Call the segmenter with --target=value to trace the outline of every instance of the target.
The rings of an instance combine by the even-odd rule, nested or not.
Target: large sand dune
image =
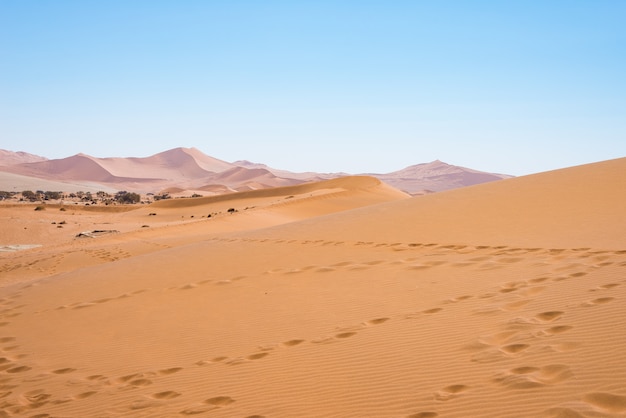
[[[374,179],[363,177],[213,198],[173,200],[126,212],[98,212],[94,209],[34,212],[31,207],[0,207],[4,244],[43,244],[38,248],[0,255],[0,305],[0,416],[77,417],[495,417],[626,417],[626,341],[623,322],[626,312],[626,158],[497,182],[411,199]],[[120,230],[97,238],[70,239],[79,228]],[[68,220],[61,228],[45,229],[52,218]],[[32,236],[12,224],[38,229]]]

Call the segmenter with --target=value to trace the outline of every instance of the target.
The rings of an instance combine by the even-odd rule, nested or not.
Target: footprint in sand
[[[537,287],[532,287],[524,290],[522,293],[522,295],[527,296],[535,296],[539,294],[544,291],[545,287],[543,286],[535,286]]]
[[[84,392],[76,395],[72,398],[76,399],[84,399],[94,395],[99,392],[93,391],[87,391],[89,392]]]
[[[164,392],[159,392],[152,395],[151,396],[152,398],[157,399],[172,399],[181,396],[181,394],[177,392],[173,391],[162,391]]]
[[[447,401],[456,397],[461,393],[470,388],[466,385],[460,384],[453,384],[455,385],[450,385],[446,387],[439,391],[435,392],[434,396],[435,400],[442,401]]]
[[[21,346],[17,345],[13,345],[15,346],[6,346],[1,348],[1,350],[5,352],[12,351],[13,351],[19,348]]]
[[[244,363],[247,362],[247,359],[243,357],[239,357],[231,359],[224,364],[226,364],[230,366],[236,366]]]
[[[157,372],[161,375],[168,375],[176,373],[182,370],[182,368],[180,367],[172,367],[174,368],[169,368],[160,370]]]
[[[513,344],[509,344],[501,347],[500,350],[505,353],[509,355],[515,355],[522,352],[526,350],[530,347],[530,345],[521,343],[517,343]]]
[[[194,283],[188,283],[178,288],[178,289],[183,290],[189,290],[197,288],[197,285]]]
[[[151,380],[142,378],[140,379],[136,379],[129,382],[130,385],[139,387],[142,386],[147,386],[153,383]]]
[[[427,269],[431,267],[430,265],[422,264],[411,264],[413,265],[409,265],[406,269],[411,270],[422,270]]]
[[[558,325],[560,326],[555,326],[539,331],[536,335],[536,336],[543,337],[548,337],[568,331],[574,327],[567,325]]]
[[[25,372],[31,370],[31,367],[25,366],[18,366],[16,367],[10,368],[5,371],[8,373],[20,373]]]
[[[47,394],[43,391],[44,390],[38,389],[36,390],[35,390],[24,393],[23,397],[27,402],[32,403],[38,403],[50,398],[53,395]]]
[[[204,401],[204,403],[216,406],[226,406],[236,401],[230,397],[226,396],[219,396],[217,397],[210,398]]]
[[[600,297],[602,298],[598,298],[582,303],[581,306],[584,307],[590,307],[608,303],[612,301],[616,298],[610,297]]]
[[[255,360],[263,358],[269,355],[269,353],[265,352],[260,352],[262,353],[257,353],[250,355],[246,357],[249,360]]]
[[[456,297],[455,297],[448,300],[446,301],[449,302],[455,303],[457,302],[469,299],[473,297],[472,295],[464,295]]]
[[[203,413],[219,408],[229,405],[236,401],[230,397],[226,396],[219,396],[217,397],[210,398],[204,401],[200,404],[189,407],[180,412],[181,415],[195,415]]]
[[[601,290],[606,290],[611,289],[620,285],[619,283],[611,283],[603,285],[602,285],[595,289],[591,289],[590,291]]]
[[[562,316],[564,312],[560,311],[546,311],[548,312],[543,312],[535,316],[536,319],[542,322],[551,322],[555,320],[556,320]]]
[[[429,309],[422,311],[425,314],[433,314],[442,311],[442,308],[431,308],[433,309]]]
[[[626,396],[609,393],[601,392],[596,392],[592,393],[589,393],[583,396],[583,401],[588,403],[605,411],[612,413],[621,413],[626,411]]]
[[[494,377],[493,381],[510,388],[517,389],[524,389],[557,384],[571,377],[572,375],[569,366],[557,364],[555,365],[549,365],[541,367],[527,366],[516,367],[500,373]]]
[[[516,331],[504,331],[493,334],[485,335],[478,337],[478,343],[482,345],[495,346],[503,344],[509,341],[519,333]]]
[[[517,357],[532,346],[528,344],[511,342],[521,337],[517,331],[505,331],[498,333],[489,335],[481,336],[475,341],[464,348],[473,351],[478,351],[478,353],[472,356],[471,361],[482,363],[492,362],[500,360],[504,357]]]
[[[343,332],[338,334],[337,335],[336,333],[335,338],[343,339],[348,338],[352,336],[356,335],[356,332]]]
[[[76,369],[72,368],[61,368],[63,369],[59,369],[52,371],[52,373],[57,374],[67,374],[76,371]]]
[[[304,342],[306,340],[300,339],[294,339],[281,343],[285,346],[288,347],[292,347],[300,344]]]
[[[560,343],[547,346],[549,348],[553,350],[554,351],[562,353],[567,352],[569,352],[577,349],[582,344],[575,342],[562,342],[564,343]]]
[[[150,408],[159,406],[161,404],[154,399],[139,399],[134,401],[130,404],[129,409],[134,410],[138,410]]]
[[[389,320],[391,318],[383,317],[382,318],[378,318],[367,321],[366,324],[371,325],[378,325],[383,323]]]
[[[530,302],[530,300],[521,300],[513,302],[512,302],[502,305],[502,309],[506,311],[515,311],[520,309],[524,306]]]
[[[150,375],[143,373],[138,373],[134,374],[128,375],[117,379],[118,382],[127,384],[127,385],[136,387],[147,386],[153,383],[148,377]],[[154,375],[152,372],[150,376]]]
[[[510,293],[518,290],[522,288],[527,287],[527,283],[522,281],[516,281],[514,282],[510,282],[503,285],[499,291],[501,293]]]

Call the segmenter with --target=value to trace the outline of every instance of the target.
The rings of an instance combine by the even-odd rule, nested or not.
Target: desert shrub
[[[121,191],[115,194],[115,200],[121,203],[125,204],[129,204],[138,203],[141,199],[140,195],[136,193],[124,191]]]
[[[30,190],[26,190],[22,192],[22,196],[23,198],[28,200],[33,201],[37,200],[37,194],[34,192]]]
[[[15,194],[14,192],[4,191],[0,191],[0,200],[8,199],[14,196]]]
[[[34,210],[37,211],[41,211],[45,210],[45,207],[41,205],[37,205],[39,206],[36,206]]]
[[[62,211],[66,211],[66,208],[64,207],[62,207],[58,210]]]
[[[47,200],[57,200],[62,198],[63,196],[62,192],[56,191],[47,191],[45,192],[44,193],[44,198]]]
[[[232,213],[236,212],[236,209],[234,208],[229,208],[227,211],[227,212]]]

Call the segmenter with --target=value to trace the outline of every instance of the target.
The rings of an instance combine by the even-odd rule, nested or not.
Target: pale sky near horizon
[[[196,147],[208,155],[228,161],[245,159],[292,171],[345,172],[387,172],[436,159],[480,170],[519,175],[626,156],[626,2],[622,1],[333,1],[123,1],[9,0],[0,2],[0,148],[60,159],[81,152],[100,157],[144,157],[176,147]]]

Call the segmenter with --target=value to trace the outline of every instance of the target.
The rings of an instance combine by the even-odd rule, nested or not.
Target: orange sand
[[[168,201],[124,211],[80,208],[33,210],[34,206],[0,206],[0,247],[15,244],[42,244],[34,249],[0,254],[0,416],[51,417],[178,417],[192,415],[212,417],[626,417],[626,303],[626,158],[412,198],[366,176],[220,197]],[[92,238],[73,238],[78,232],[100,229],[121,231]]]

